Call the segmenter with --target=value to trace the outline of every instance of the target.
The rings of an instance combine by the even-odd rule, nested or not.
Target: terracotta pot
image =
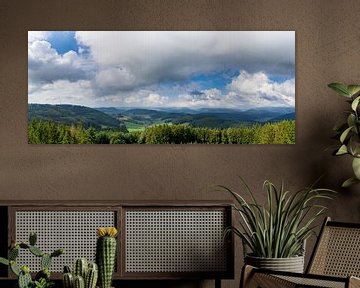
[[[249,255],[246,255],[245,259],[245,263],[252,266],[260,268],[278,271],[282,271],[302,273],[304,272],[304,256],[298,256],[286,258],[269,258],[257,257]]]

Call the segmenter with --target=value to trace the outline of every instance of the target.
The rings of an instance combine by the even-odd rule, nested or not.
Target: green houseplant
[[[342,186],[345,187],[360,183],[360,110],[359,106],[360,98],[360,85],[346,85],[339,83],[332,83],[327,86],[339,94],[347,98],[347,101],[350,105],[350,109],[347,113],[347,118],[345,122],[333,128],[338,133],[338,137],[340,141],[340,145],[339,146],[334,153],[334,154],[338,156],[347,154],[352,156],[352,166],[354,174],[354,177],[352,177],[343,182]]]
[[[50,279],[50,266],[54,257],[58,257],[64,253],[64,249],[58,249],[50,253],[46,253],[41,250],[36,244],[37,240],[37,235],[34,233],[30,233],[29,239],[29,243],[22,242],[16,243],[12,243],[9,249],[8,254],[8,259],[0,257],[0,263],[5,265],[10,266],[11,271],[18,277],[18,288],[49,288],[55,285]],[[30,273],[30,269],[27,265],[19,266],[16,261],[19,254],[20,249],[28,250],[32,254],[40,258],[40,264],[41,270],[36,274],[33,280]]]
[[[245,263],[258,267],[276,270],[283,270],[295,272],[303,272],[304,260],[304,246],[305,242],[314,232],[316,226],[315,222],[324,212],[326,207],[318,204],[318,200],[325,199],[331,199],[334,191],[327,189],[315,189],[311,187],[302,189],[294,193],[285,190],[283,183],[279,189],[267,179],[264,183],[264,187],[267,195],[267,201],[266,205],[260,204],[247,184],[241,179],[244,185],[246,193],[250,197],[251,201],[247,201],[243,196],[229,188],[223,186],[219,186],[224,190],[230,193],[235,198],[235,203],[233,207],[238,213],[240,217],[239,227],[232,226],[227,228],[225,234],[232,232],[243,241],[244,247],[248,247],[251,252],[245,255]]]

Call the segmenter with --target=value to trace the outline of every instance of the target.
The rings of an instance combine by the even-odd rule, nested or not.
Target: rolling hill
[[[45,121],[53,121],[57,123],[72,124],[77,124],[82,123],[85,127],[104,128],[119,128],[121,123],[119,120],[109,115],[98,110],[83,106],[71,105],[61,105],[39,104],[28,104],[28,120],[31,121],[34,117],[38,120]]]
[[[126,128],[130,130],[142,130],[146,127],[164,123],[175,124],[189,124],[195,127],[222,128],[236,127],[255,124],[257,123],[261,124],[271,122],[277,122],[283,120],[295,120],[295,112],[294,108],[282,107],[275,107],[241,110],[221,108],[204,108],[200,109],[182,108],[156,108],[152,109],[136,108],[122,108],[110,107],[92,108],[74,105],[29,104],[28,109],[28,118],[30,122],[34,118],[40,120],[50,120],[58,123],[73,124],[81,123],[86,127],[93,127],[98,129],[111,128],[111,129]]]
[[[258,123],[276,122],[283,120],[295,120],[295,113],[294,108],[282,107],[275,107],[241,110],[222,108],[203,108],[199,109],[181,108],[165,108],[151,109],[131,108],[127,109],[123,108],[115,108],[95,108],[101,111],[128,123],[133,123],[137,125],[141,125],[148,126],[159,123],[190,124],[196,127],[221,128],[234,127]]]

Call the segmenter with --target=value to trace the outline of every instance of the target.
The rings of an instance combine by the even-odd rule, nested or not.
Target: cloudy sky
[[[295,31],[229,31],[225,32],[211,31],[111,31],[106,32],[96,31],[28,31],[28,103],[71,104],[93,107],[190,107],[238,108],[243,109],[255,107],[285,106],[294,107],[295,103]]]

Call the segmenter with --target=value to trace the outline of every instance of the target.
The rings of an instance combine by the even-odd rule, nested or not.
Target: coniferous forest
[[[28,125],[28,142],[31,144],[295,144],[295,120],[286,120],[263,124],[254,124],[241,127],[223,128],[209,128],[197,127],[187,124],[161,124],[148,127],[141,131],[127,131],[127,129],[96,129],[93,127],[86,127],[81,124],[66,124],[32,119]]]

